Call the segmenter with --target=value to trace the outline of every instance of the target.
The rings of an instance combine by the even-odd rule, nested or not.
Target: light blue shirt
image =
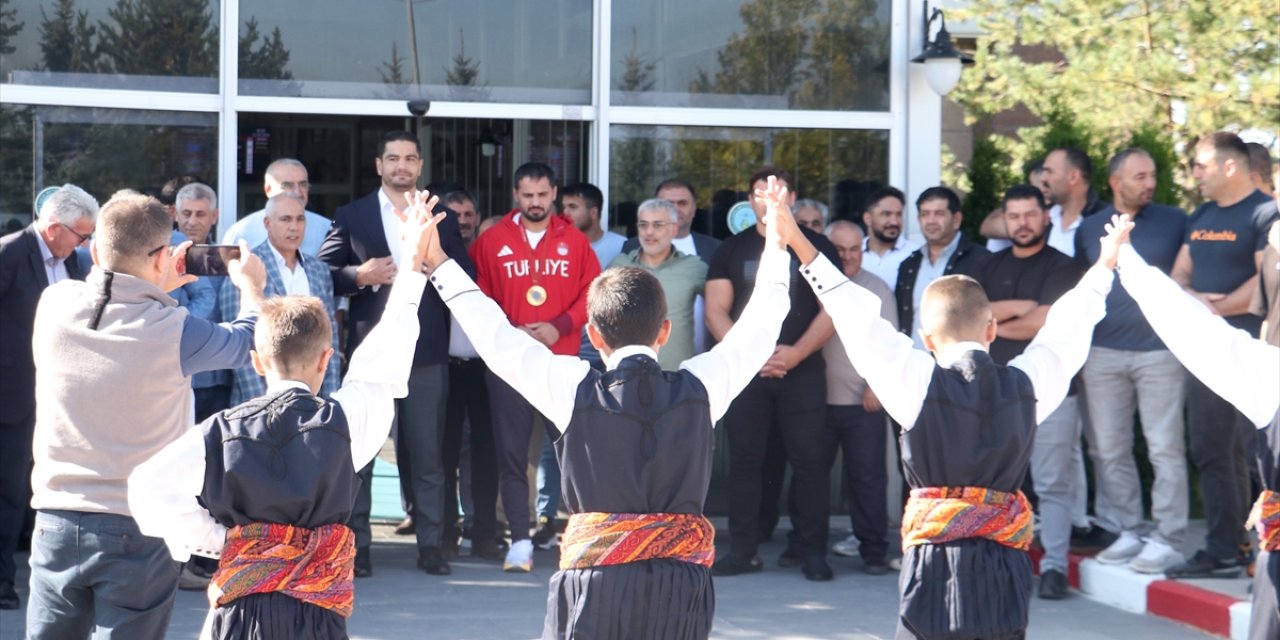
[[[265,216],[265,209],[252,213],[233,224],[222,237],[221,244],[234,245],[241,239],[245,240],[251,250],[267,240],[267,234],[263,220]],[[328,218],[309,210],[305,212],[306,223],[303,240],[299,249],[304,253],[311,256],[317,256],[332,223]]]
[[[921,303],[924,290],[931,282],[944,275],[947,264],[956,251],[961,237],[958,231],[950,244],[942,251],[936,262],[930,260],[930,247],[926,244],[920,247],[922,258],[913,289],[914,326],[912,332],[912,339],[915,347],[919,349],[925,349],[923,342],[921,330]]]

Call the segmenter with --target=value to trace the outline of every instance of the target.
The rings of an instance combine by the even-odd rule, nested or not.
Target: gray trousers
[[[1105,497],[1106,509],[1098,508],[1098,514],[1108,528],[1137,534],[1143,519],[1142,491],[1133,452],[1135,410],[1140,417],[1149,457],[1155,474],[1152,490],[1152,514],[1157,526],[1152,538],[1175,548],[1182,542],[1188,522],[1188,472],[1186,464],[1183,406],[1186,373],[1175,357],[1167,350],[1139,352],[1093,347],[1083,369],[1090,431],[1086,436],[1094,465],[1099,498]]]
[[[66,511],[37,511],[32,547],[30,591],[26,622],[28,639],[69,640],[88,637],[92,633],[95,638],[164,639],[174,601],[181,564],[173,560],[163,540],[142,535],[133,519],[122,515]]]
[[[408,383],[408,397],[396,401],[396,454],[402,484],[410,489],[413,520],[418,548],[439,547],[443,528],[445,474],[443,460],[443,447],[448,389],[448,364],[413,366]]]
[[[1067,560],[1076,495],[1077,473],[1073,452],[1080,439],[1079,403],[1077,397],[1069,396],[1063,400],[1062,404],[1039,425],[1035,434],[1031,463],[1031,472],[1036,492],[1039,497],[1040,525],[1040,540],[1045,552],[1040,564],[1041,573],[1052,568],[1067,573]]]

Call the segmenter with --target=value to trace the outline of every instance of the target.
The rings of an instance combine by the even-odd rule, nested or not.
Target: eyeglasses
[[[64,224],[59,223],[59,227],[60,226],[68,231],[79,239],[79,244],[85,243],[92,239],[92,233],[85,235],[79,233],[71,227]]]
[[[165,244],[167,245],[162,245],[155,248],[149,251],[146,255],[148,258],[152,257],[157,253],[162,250],[168,248],[169,245]]]
[[[637,223],[637,229],[640,231],[645,231],[651,229],[655,231],[661,231],[673,223],[666,222],[648,222],[642,221]]]

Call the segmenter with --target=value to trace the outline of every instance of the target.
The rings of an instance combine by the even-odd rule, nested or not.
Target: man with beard
[[[559,355],[577,356],[580,348],[580,335],[586,322],[586,291],[601,269],[588,238],[565,216],[552,213],[557,191],[550,166],[530,161],[515,171],[513,196],[518,206],[474,242],[470,253],[477,266],[477,285],[501,307],[510,322]],[[498,456],[499,490],[511,531],[512,544],[503,565],[505,571],[530,572],[533,564],[526,466],[535,417],[539,415],[531,404],[507,383],[489,371],[487,375],[493,429]],[[550,437],[555,437],[550,421],[542,419]]]
[[[991,359],[1003,366],[1023,352],[1044,325],[1051,304],[1077,284],[1082,272],[1070,257],[1046,244],[1049,220],[1042,192],[1030,185],[1018,185],[1006,192],[1002,203],[1012,246],[991,255],[975,270],[974,276],[986,291],[997,328],[996,338],[990,346]],[[1031,460],[1031,472],[1040,507],[1041,542],[1046,552],[1040,563],[1041,579],[1039,596],[1048,600],[1067,597],[1067,558],[1072,522],[1072,510],[1076,481],[1072,452],[1080,437],[1079,409],[1073,383],[1061,405],[1042,421],[1035,435]]]
[[[410,131],[392,131],[381,136],[374,165],[380,179],[379,189],[336,210],[333,226],[317,257],[330,266],[335,296],[351,296],[345,352],[347,362],[384,313],[398,271],[416,269],[416,265],[401,263],[414,257],[402,253],[400,239],[411,192],[415,191],[423,164],[417,137]],[[396,401],[396,451],[403,496],[409,501],[418,547],[418,569],[434,576],[452,573],[441,549],[445,475],[441,458],[448,382],[449,313],[435,290],[429,287],[421,296],[418,311],[420,330],[408,383],[408,397]],[[372,474],[372,462],[359,472],[362,480],[350,524],[356,536],[355,577],[372,576],[370,515]],[[473,269],[460,235],[456,216],[451,213],[439,222],[439,234],[445,251],[465,269]],[[443,206],[436,206],[436,212],[447,211]]]
[[[897,280],[899,265],[919,246],[918,242],[901,237],[905,204],[905,194],[893,187],[884,187],[872,193],[868,200],[862,219],[868,232],[863,247],[863,269],[875,275],[891,287]]]
[[[1125,564],[1139,573],[1160,573],[1183,560],[1177,550],[1182,544],[1188,521],[1188,483],[1183,412],[1185,393],[1185,370],[1156,333],[1125,286],[1117,282],[1107,298],[1108,313],[1097,325],[1082,377],[1086,400],[1086,435],[1095,471],[1098,505],[1110,505],[1109,509],[1098,508],[1098,516],[1107,528],[1119,532],[1119,537],[1094,558],[1103,564]],[[1156,166],[1150,155],[1139,147],[1122,150],[1109,163],[1109,179],[1114,197],[1114,212],[1128,215],[1136,222],[1130,244],[1147,263],[1168,274],[1184,242],[1188,218],[1182,209],[1152,203],[1156,185]],[[1143,539],[1139,536],[1144,525],[1142,491],[1135,459],[1133,418],[1135,410],[1140,414],[1146,452],[1155,475],[1151,488],[1151,514],[1157,528]],[[1110,211],[1081,221],[1075,240],[1077,262],[1082,269],[1098,257]]]
[[[959,197],[950,189],[940,186],[925,189],[917,199],[919,225],[927,244],[911,253],[901,264],[896,275],[895,295],[897,299],[900,330],[912,337],[916,348],[925,349],[919,329],[920,319],[915,312],[920,306],[925,288],[934,280],[944,275],[959,274],[969,275],[980,259],[990,254],[985,248],[967,239],[960,231],[962,216]]]

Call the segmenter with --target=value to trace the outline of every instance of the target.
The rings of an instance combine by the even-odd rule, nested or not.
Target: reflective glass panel
[[[634,125],[615,125],[610,128],[610,227],[626,226],[633,236],[635,206],[654,195],[655,186],[668,178],[680,178],[694,185],[699,209],[694,229],[722,237],[729,233],[725,219],[731,205],[746,199],[747,180],[761,165],[772,165],[792,173],[797,197],[817,199],[829,205],[832,219],[850,218],[859,213],[866,196],[888,182],[888,130],[868,130],[689,127]]]
[[[618,105],[741,108],[884,111],[889,109],[888,59],[890,50],[891,0],[645,0],[636,0],[612,4],[611,47],[612,51],[611,102]]]
[[[177,112],[30,106],[6,104],[0,106],[0,224],[23,226],[31,221],[33,197],[43,188],[72,182],[104,202],[117,190],[130,189],[156,194],[168,178],[191,174],[216,187],[217,171],[217,114]]]
[[[343,0],[316,0],[304,3],[285,0],[240,0],[240,93],[246,95],[446,100],[458,101],[590,104],[592,19],[592,0],[552,0],[544,3],[515,0],[376,0],[356,4]]]
[[[0,78],[4,83],[69,87],[213,93],[218,92],[219,46],[219,2],[215,0],[21,0],[0,3]]]

